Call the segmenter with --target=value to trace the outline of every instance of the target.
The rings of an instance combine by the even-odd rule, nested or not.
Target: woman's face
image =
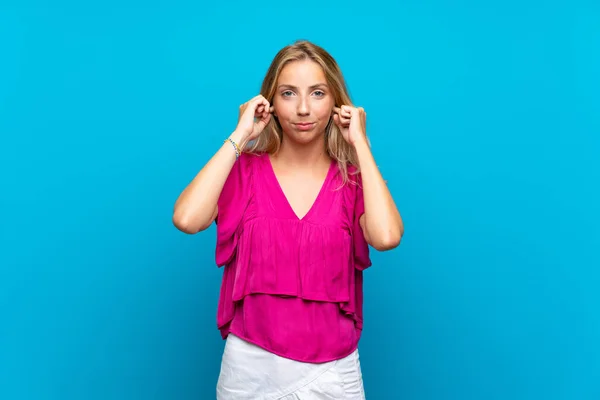
[[[309,143],[322,138],[334,107],[334,99],[333,94],[327,84],[324,73],[320,65],[311,60],[289,62],[282,70],[279,77],[275,94],[273,100],[274,114],[277,118],[286,136],[297,143]]]

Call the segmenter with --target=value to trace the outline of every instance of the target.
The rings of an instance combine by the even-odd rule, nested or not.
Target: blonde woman
[[[373,158],[366,134],[366,111],[352,105],[342,73],[334,58],[322,48],[308,41],[298,41],[278,51],[268,70],[259,94],[241,106],[237,128],[179,196],[175,204],[173,220],[177,229],[192,234],[205,230],[215,221],[217,229],[216,263],[224,268],[217,317],[218,328],[226,341],[217,388],[217,398],[221,400],[254,399],[365,399],[358,352],[358,344],[363,326],[363,271],[370,266],[369,245],[382,252],[399,246],[404,231],[402,219]]]

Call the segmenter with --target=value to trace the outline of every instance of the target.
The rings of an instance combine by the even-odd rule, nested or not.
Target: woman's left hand
[[[345,140],[350,144],[354,146],[356,143],[362,140],[366,140],[366,113],[362,107],[355,107],[344,105],[340,107],[334,107],[333,114],[334,121],[339,128]]]

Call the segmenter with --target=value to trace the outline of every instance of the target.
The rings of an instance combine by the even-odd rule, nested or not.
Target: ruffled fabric
[[[304,361],[324,360],[344,356],[355,349],[363,326],[362,305],[363,271],[371,265],[368,246],[363,235],[359,220],[365,209],[360,177],[356,176],[356,184],[346,184],[341,189],[337,167],[333,165],[315,203],[307,215],[300,219],[295,216],[273,173],[268,156],[243,154],[233,168],[226,182],[218,203],[216,262],[218,266],[224,267],[218,310],[217,323],[224,339],[233,327],[238,335],[283,356]],[[280,327],[287,322],[296,329]]]
[[[232,291],[233,301],[242,300],[246,295],[256,293],[297,297],[306,300],[342,303],[350,300],[349,283],[352,270],[350,256],[352,248],[351,236],[346,232],[334,227],[320,226],[298,221],[271,218],[260,216],[246,223],[239,239],[237,257],[237,271]],[[293,240],[283,240],[288,237]]]
[[[253,183],[252,164],[257,157],[243,153],[233,166],[231,171],[227,178],[217,203],[218,209],[218,214],[216,220],[217,241],[216,242],[216,262],[219,267],[230,264],[233,259],[238,239],[238,230],[247,207],[252,199],[255,192],[253,189]]]
[[[360,217],[365,213],[364,200],[364,196],[362,186],[362,180],[360,175],[351,175],[355,181],[352,195],[347,195],[345,205],[349,208],[353,205],[353,230],[352,228],[354,251],[355,267],[361,271],[366,269],[372,265],[370,257],[369,248],[360,225]],[[355,167],[349,167],[349,173],[353,174],[357,171]],[[350,209],[346,211],[350,214]],[[351,192],[349,189],[347,193]]]

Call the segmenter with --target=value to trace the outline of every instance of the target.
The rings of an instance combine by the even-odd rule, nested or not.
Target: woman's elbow
[[[386,251],[391,250],[399,246],[404,232],[403,226],[399,228],[387,231],[386,234],[378,236],[378,239],[371,244],[376,250],[381,251]]]
[[[187,217],[176,212],[173,215],[172,220],[173,224],[176,228],[182,232],[189,234],[194,234],[198,232],[198,230],[194,229],[194,228]]]
[[[211,224],[200,224],[196,221],[194,221],[192,217],[186,213],[179,210],[175,210],[172,217],[172,222],[176,228],[182,232],[189,234],[195,234],[204,230],[208,228]]]
[[[209,228],[215,220],[217,216],[217,207],[215,207],[211,215],[197,210],[191,211],[181,206],[176,204],[172,217],[172,221],[175,227],[184,233],[195,234],[205,230]]]

